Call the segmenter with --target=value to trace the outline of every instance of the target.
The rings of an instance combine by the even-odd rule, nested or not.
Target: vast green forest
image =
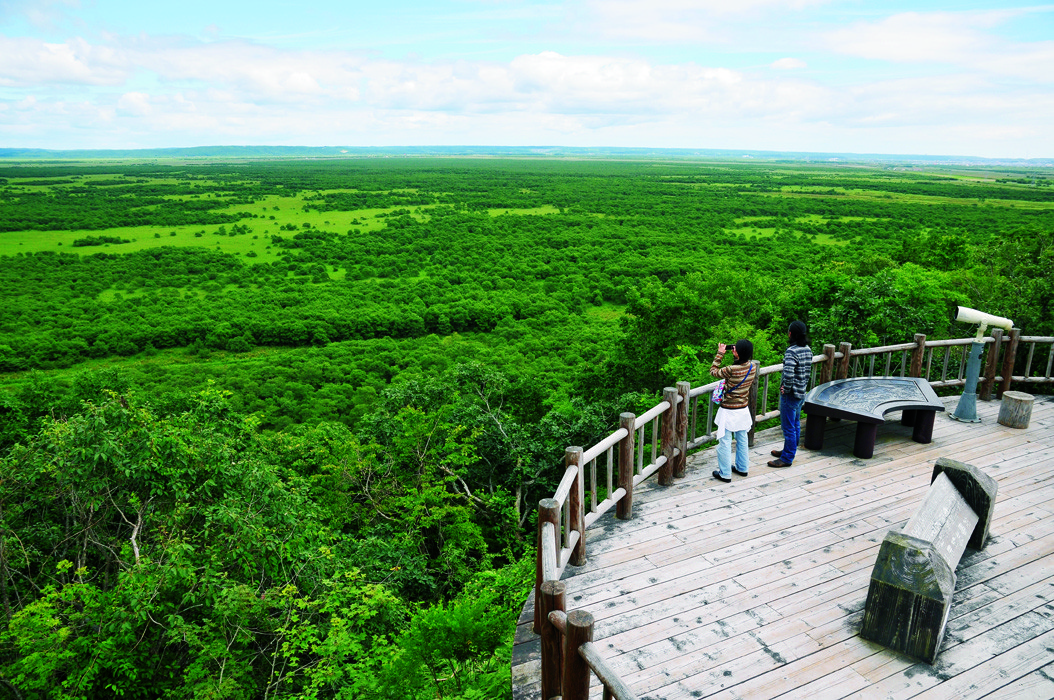
[[[533,580],[532,505],[553,492],[567,445],[589,445],[615,428],[619,411],[650,408],[661,388],[681,379],[701,383],[717,342],[748,336],[764,364],[780,361],[790,320],[806,320],[813,348],[844,340],[863,347],[967,334],[952,324],[955,303],[1012,318],[1027,335],[1054,335],[1054,174],[1047,169],[721,160],[480,158],[28,162],[0,164],[0,519],[0,698],[502,698],[509,692],[508,652],[517,615]]]

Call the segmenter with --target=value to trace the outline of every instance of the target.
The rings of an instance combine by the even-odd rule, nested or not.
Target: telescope
[[[995,316],[969,307],[958,306],[953,320],[960,322],[971,324],[979,324],[977,335],[975,341],[980,342],[983,338],[988,326],[998,327],[1008,331],[1012,329],[1013,325],[1013,321],[1007,318]]]
[[[984,347],[983,339],[988,326],[998,327],[1008,331],[1013,328],[1013,321],[1009,319],[992,315],[969,307],[958,306],[954,317],[955,321],[972,324],[978,324],[977,334],[972,344],[966,369],[964,392],[959,401],[955,411],[949,418],[963,422],[980,422],[976,412],[976,387],[978,382],[980,370],[980,357]]]

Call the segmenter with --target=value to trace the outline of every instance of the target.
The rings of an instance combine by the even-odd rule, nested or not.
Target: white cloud
[[[69,9],[75,9],[80,7],[80,0],[0,0],[0,21],[10,21],[17,17],[23,17],[33,26],[44,29],[51,29],[64,17]]]
[[[862,151],[843,145],[863,141],[870,129],[885,135],[886,150],[1000,155],[966,136],[969,126],[1003,149],[1015,144],[1019,155],[1049,155],[1054,147],[1047,123],[1054,108],[1049,90],[1026,82],[1000,81],[997,76],[1038,73],[1035,62],[1050,61],[1050,44],[1032,44],[1028,51],[984,54],[984,69],[964,65],[949,74],[902,80],[828,86],[790,70],[807,67],[802,60],[788,56],[769,64],[770,70],[742,71],[690,62],[666,63],[628,56],[568,55],[551,51],[527,52],[508,61],[449,61],[391,60],[349,51],[284,50],[241,41],[202,42],[144,37],[111,39],[93,45],[79,38],[55,45],[36,40],[0,38],[0,82],[11,97],[0,100],[0,129],[10,145],[123,147],[217,143],[269,143],[375,145],[452,143],[687,146]]]
[[[119,109],[131,114],[138,116],[144,116],[150,114],[153,110],[151,103],[150,96],[144,93],[138,92],[128,92],[121,96],[117,103]]]
[[[131,66],[127,58],[119,51],[106,46],[92,45],[82,39],[72,39],[62,44],[48,43],[34,38],[11,38],[0,36],[0,86],[13,86],[54,84],[117,85],[129,78]]]
[[[701,41],[728,41],[726,30],[728,24],[749,19],[755,21],[764,16],[802,10],[812,6],[826,4],[832,0],[585,0],[575,18],[580,29],[594,35],[640,41],[670,43]]]
[[[832,32],[827,36],[833,49],[841,53],[867,58],[907,62],[924,61],[959,62],[974,52],[992,47],[993,38],[979,31],[980,27],[989,25],[991,20],[984,15],[965,13],[922,13],[910,12],[894,15],[876,23],[858,23]]]
[[[1044,82],[1054,82],[1054,41],[1030,42],[1013,42],[1003,39],[991,30],[1007,20],[1039,9],[1028,8],[1016,10],[950,13],[904,13],[891,16],[879,22],[854,24],[830,33],[826,37],[829,46],[838,53],[869,59],[903,63],[927,63],[953,65],[979,72]]]

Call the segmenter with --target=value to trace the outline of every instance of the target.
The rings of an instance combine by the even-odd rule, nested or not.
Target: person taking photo
[[[720,342],[710,370],[711,376],[725,380],[725,391],[715,419],[716,426],[718,468],[713,473],[713,478],[726,483],[730,482],[732,471],[741,476],[747,476],[749,467],[748,434],[754,423],[748,407],[750,389],[758,374],[759,366],[753,360],[753,345],[750,340],[740,339],[732,347]],[[728,347],[731,347],[735,361],[731,365],[721,366]],[[731,467],[731,443],[734,436],[736,444],[735,466]]]

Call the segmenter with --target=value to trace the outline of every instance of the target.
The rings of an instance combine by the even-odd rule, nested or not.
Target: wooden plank
[[[1054,629],[1035,638],[1018,645],[979,664],[915,696],[915,700],[931,700],[951,698],[966,700],[983,697],[991,693],[995,693],[1006,685],[1008,680],[1023,677],[1049,664],[1051,659],[1051,647],[1054,643]]]
[[[996,555],[966,567],[960,567],[957,571],[958,580],[957,588],[962,588],[991,579],[1006,571],[1026,564],[1033,560],[1044,557],[1054,549],[1054,532],[1044,537],[1014,548],[1004,553]]]
[[[873,683],[866,693],[852,696],[862,699],[880,697],[893,700],[911,698],[952,678],[1002,655],[1027,641],[1042,637],[1048,645],[1054,625],[1049,615],[1031,612],[1010,620],[997,627],[980,631],[969,640],[942,650],[935,665],[915,664],[899,672]],[[1049,663],[1050,657],[1048,651],[1043,663]],[[1006,681],[1014,680],[1013,676],[1007,676]],[[954,695],[943,695],[940,697],[957,697]]]
[[[715,700],[741,700],[757,698],[773,698],[816,682],[822,683],[825,678],[839,669],[848,668],[852,663],[875,653],[874,649],[856,637],[849,637],[782,665],[710,696]],[[865,682],[861,687],[867,687]]]
[[[732,658],[747,651],[743,648],[744,640],[756,639],[756,630],[771,621],[762,608],[750,611],[742,611],[715,624],[650,645],[611,659],[612,666],[619,669],[624,681],[631,685],[636,693],[667,685],[671,678],[686,678],[696,675],[701,669],[714,667],[714,655],[724,652]],[[738,640],[734,646],[729,646],[729,640]]]
[[[1054,552],[1028,562],[1023,565],[1005,572],[985,582],[985,585],[1004,596],[1009,595],[1023,587],[1046,580],[1046,576],[1054,572]]]
[[[792,690],[796,696],[806,698],[810,697],[821,698],[839,698],[868,687],[869,682],[850,666],[845,666],[804,685],[797,686]],[[760,697],[751,694],[745,697]]]
[[[1051,604],[1054,599],[1054,578],[1049,578],[1016,591],[1012,594],[998,597],[987,605],[950,620],[948,624],[948,644],[961,643],[976,635],[978,630],[990,629],[1008,620]]]
[[[693,654],[670,657],[664,668],[662,678],[654,677],[651,683],[644,686],[654,690],[656,680],[669,684],[703,673],[720,686],[727,684],[725,670],[739,669],[733,676],[741,681],[813,653],[817,650],[851,637],[854,633],[846,629],[842,619],[845,614],[836,604],[816,611],[799,619],[785,617],[754,630],[748,630],[746,634],[732,635]],[[850,604],[850,600],[844,596],[836,600],[843,605]],[[693,677],[692,681],[697,687],[707,683]],[[720,678],[706,669],[715,669],[721,673]]]
[[[785,598],[796,595],[817,595],[802,586],[812,585],[817,586],[844,575],[830,566],[814,567],[808,574],[808,584],[799,583],[796,578],[802,576],[801,572],[788,566],[781,567],[782,575],[765,583],[754,581],[750,589],[744,585],[740,592],[722,595],[718,598],[709,599],[695,595],[694,591],[669,601],[663,601],[656,605],[657,611],[649,622],[641,622],[639,627],[629,627],[625,631],[608,633],[611,627],[604,627],[604,638],[615,650],[623,652],[661,640],[695,628],[712,625],[727,616],[742,610],[763,605],[770,610],[778,600],[786,606]],[[686,600],[694,603],[696,607],[685,605]],[[612,627],[621,626],[617,621]]]
[[[1017,680],[1002,687],[998,691],[998,695],[1001,700],[1041,700],[1054,698],[1054,663],[1051,663]]]

